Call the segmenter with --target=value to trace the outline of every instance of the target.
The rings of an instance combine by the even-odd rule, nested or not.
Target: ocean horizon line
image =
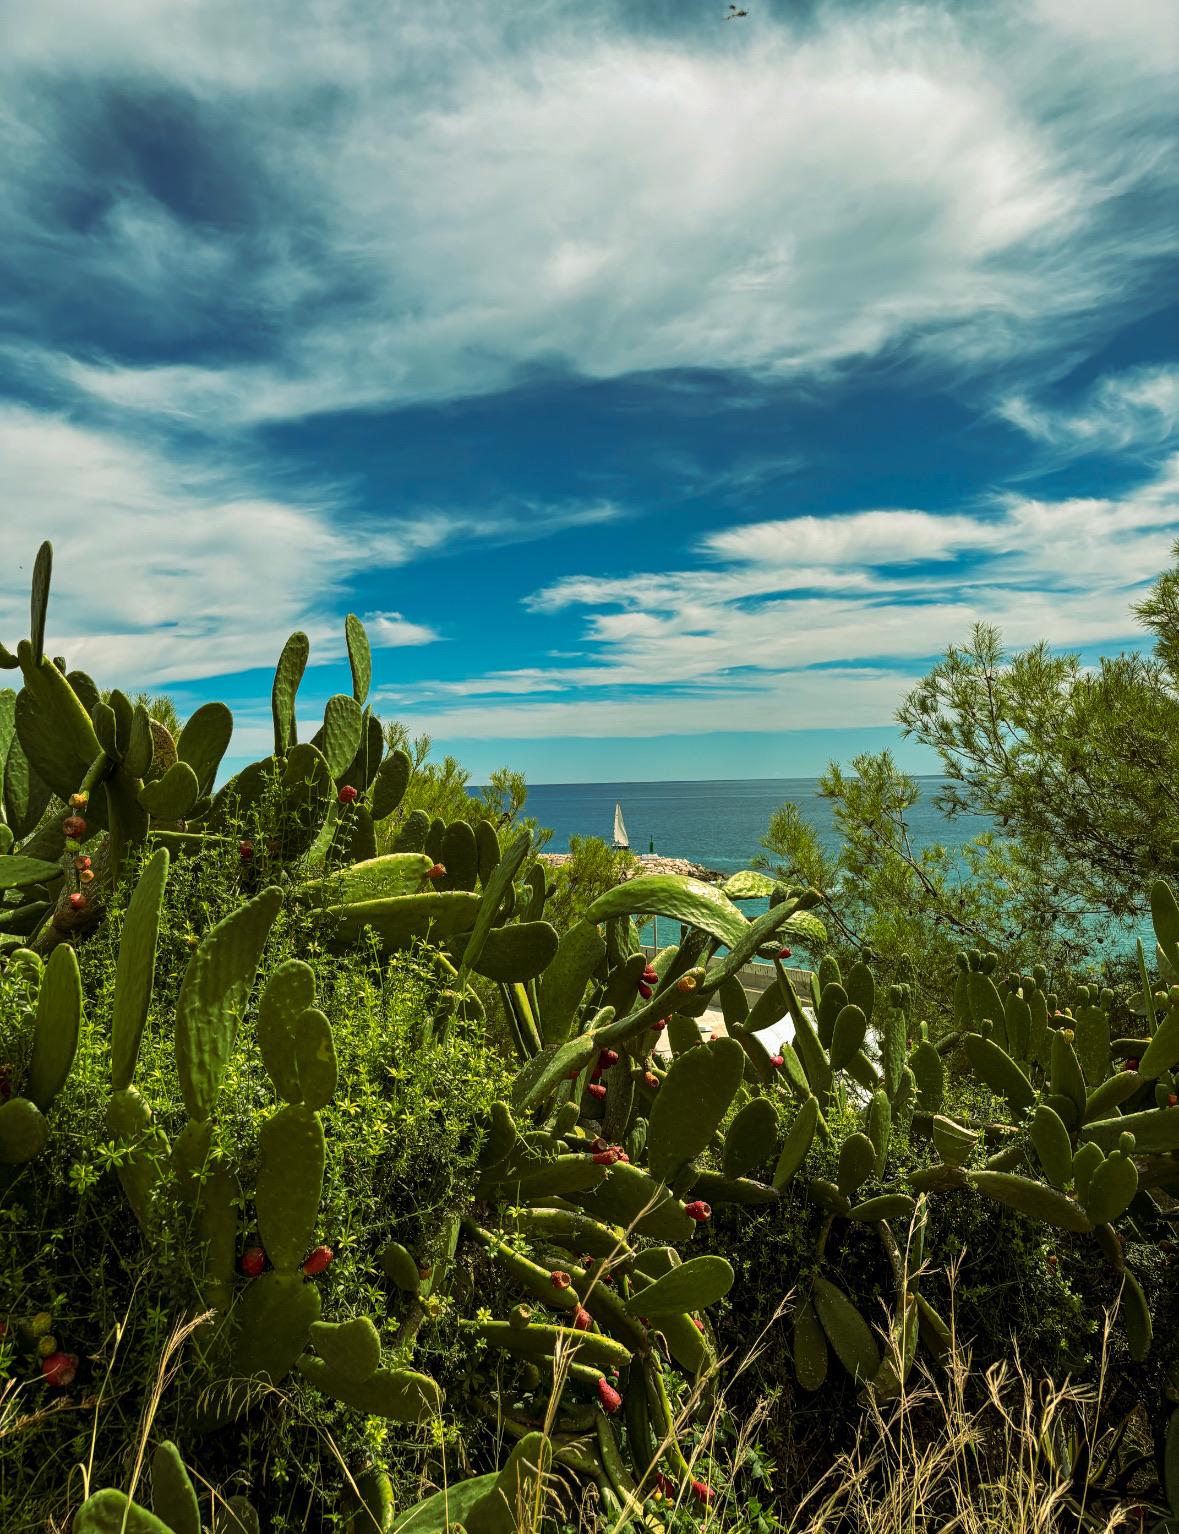
[[[557,788],[648,787],[693,784],[704,786],[739,783],[744,784],[817,783],[823,774],[809,774],[778,777],[742,777],[606,779],[562,779],[542,781],[527,781],[528,789]],[[946,774],[938,773],[909,773],[905,775],[919,781],[940,782],[947,780]],[[478,792],[491,785],[485,783],[472,784],[468,788]]]

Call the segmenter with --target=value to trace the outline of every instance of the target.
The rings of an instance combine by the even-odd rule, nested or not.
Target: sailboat
[[[620,803],[616,802],[614,818],[614,833],[613,846],[615,850],[629,849],[629,839],[623,819]]]

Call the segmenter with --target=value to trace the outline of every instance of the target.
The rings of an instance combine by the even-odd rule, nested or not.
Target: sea
[[[611,844],[616,804],[621,807],[631,851],[687,859],[706,868],[727,874],[749,867],[762,846],[773,812],[789,800],[815,829],[825,850],[835,852],[839,844],[829,801],[821,797],[817,778],[756,779],[530,785],[525,812],[553,834],[544,851],[567,852],[570,836],[596,836]],[[921,796],[908,816],[913,851],[932,845],[958,846],[993,826],[988,816],[962,815],[951,822],[937,809],[933,799],[944,779],[933,776],[918,778]],[[679,926],[664,919],[641,930],[642,941],[655,945],[675,941]],[[765,900],[741,902],[743,913],[752,918],[766,909]]]
[[[595,836],[612,843],[615,805],[620,805],[632,851],[687,859],[708,868],[728,874],[747,867],[759,852],[773,812],[787,801],[795,803],[803,817],[814,826],[826,851],[838,849],[830,803],[821,796],[817,778],[760,779],[529,785],[526,813],[553,832],[545,851],[567,852],[571,835]],[[932,776],[918,779],[922,795],[908,817],[914,850],[933,845],[956,846],[991,828],[990,818],[979,815],[959,816],[951,823],[937,810],[933,799],[944,779]]]

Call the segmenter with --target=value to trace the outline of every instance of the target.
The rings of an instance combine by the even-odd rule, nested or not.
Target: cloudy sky
[[[52,647],[108,684],[170,690],[183,709],[220,695],[236,709],[239,751],[265,747],[270,667],[293,627],[313,637],[305,711],[344,685],[341,616],[358,611],[374,639],[381,706],[460,754],[478,776],[508,760],[537,780],[796,775],[886,739],[899,693],[980,616],[1017,644],[1044,637],[1090,656],[1142,642],[1128,613],[1179,535],[1179,162],[1174,88],[1179,22],[1172,0],[960,0],[947,4],[751,0],[735,22],[715,0],[251,0],[0,1],[0,639],[27,632],[27,576],[42,536],[56,544]]]

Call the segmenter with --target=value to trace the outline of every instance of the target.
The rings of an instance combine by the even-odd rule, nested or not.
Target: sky
[[[342,618],[356,611],[373,639],[377,707],[457,754],[478,781],[506,762],[536,782],[804,775],[886,743],[914,771],[936,765],[891,723],[903,692],[981,619],[1018,647],[1043,639],[1093,658],[1146,642],[1131,613],[1179,537],[1179,110],[1179,13],[1171,0],[959,0],[953,4],[749,0],[735,21],[716,0],[282,0],[0,1],[0,636],[10,646],[27,631],[28,576],[42,537],[56,547],[49,644],[104,684],[169,692],[183,713],[214,696],[235,710],[235,760],[268,750],[270,673],[287,634],[301,627],[313,643],[299,710],[310,735],[330,693],[348,689]]]

